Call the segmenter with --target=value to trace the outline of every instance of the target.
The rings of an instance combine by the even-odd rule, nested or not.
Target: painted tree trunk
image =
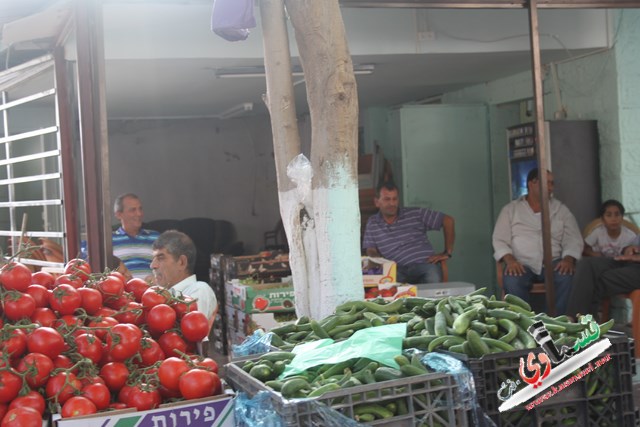
[[[314,173],[310,206],[306,206],[306,211],[315,226],[315,234],[303,236],[305,241],[315,239],[319,269],[317,277],[309,275],[310,312],[313,318],[322,318],[332,313],[337,305],[348,300],[362,299],[364,295],[360,262],[360,221],[358,201],[357,168],[357,133],[358,115],[357,88],[338,0],[285,0],[294,30],[305,78],[312,127],[311,162]],[[307,266],[314,264],[307,260]]]
[[[296,312],[298,316],[312,316],[309,291],[314,285],[311,279],[318,274],[318,260],[315,245],[315,230],[308,216],[304,214],[307,210],[300,196],[300,192],[296,185],[287,175],[287,167],[296,156],[301,152],[291,71],[291,63],[283,0],[261,0],[260,7],[262,20],[266,77],[267,83],[267,93],[264,100],[270,112],[278,186],[280,212],[289,245],[289,258],[294,286]]]

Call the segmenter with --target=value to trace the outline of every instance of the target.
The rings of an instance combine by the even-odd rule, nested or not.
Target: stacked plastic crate
[[[243,340],[250,331],[250,327],[252,320],[252,312],[271,311],[266,307],[262,310],[257,309],[253,310],[240,306],[241,302],[237,290],[239,281],[258,285],[282,282],[282,279],[291,275],[288,258],[288,254],[281,251],[265,251],[258,254],[234,257],[214,254],[211,258],[211,282],[219,302],[219,317],[214,324],[214,347],[217,353],[228,355],[231,349],[230,345],[237,344]],[[278,310],[276,311],[294,312],[292,297],[286,301],[287,310]],[[234,282],[236,286],[236,295],[234,298]]]
[[[536,401],[527,402],[507,411],[500,412],[499,407],[503,403],[499,396],[501,386],[509,381],[519,381],[520,359],[527,356],[532,350],[522,350],[491,354],[478,358],[469,358],[458,354],[448,353],[464,360],[473,374],[479,404],[498,427],[571,425],[580,426],[635,426],[638,419],[634,402],[632,380],[636,372],[634,350],[634,342],[621,333],[612,332],[606,335],[612,344],[598,359],[591,362],[591,369],[587,369],[588,374],[564,387],[567,378],[555,384],[555,395],[537,405],[526,406]],[[578,372],[584,371],[589,365],[580,368]],[[542,352],[540,348],[533,353]]]

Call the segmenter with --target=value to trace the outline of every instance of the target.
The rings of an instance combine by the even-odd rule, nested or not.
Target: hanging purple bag
[[[229,41],[239,41],[247,39],[249,35],[249,28],[255,28],[256,22],[253,13],[253,0],[214,0],[211,22],[211,28],[214,33]]]

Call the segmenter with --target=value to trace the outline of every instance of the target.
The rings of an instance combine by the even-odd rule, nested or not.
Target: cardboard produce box
[[[232,305],[247,313],[280,312],[291,312],[295,311],[294,302],[294,290],[292,282],[286,282],[262,284],[244,284],[237,280],[232,280]]]
[[[417,296],[417,285],[390,283],[385,283],[372,286],[365,286],[365,299],[370,299],[383,298],[386,300],[391,301],[399,298],[408,297],[413,297]]]
[[[396,262],[380,258],[364,256],[361,259],[363,278],[364,285],[373,285],[391,283],[396,283]]]
[[[59,414],[52,415],[53,425],[59,427],[85,427],[90,426],[111,427],[120,426],[135,427],[178,426],[201,427],[233,427],[235,423],[233,411],[234,396],[227,394],[207,398],[184,401],[164,405],[155,409],[144,411],[137,411],[133,408],[106,412],[85,416],[69,418],[61,418]]]

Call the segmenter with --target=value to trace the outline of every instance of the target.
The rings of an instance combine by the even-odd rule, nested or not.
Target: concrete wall
[[[112,200],[120,193],[133,192],[141,197],[145,211],[145,220],[203,217],[229,220],[235,225],[239,240],[244,241],[246,253],[254,253],[263,247],[263,233],[274,228],[279,219],[276,176],[270,125],[267,118],[243,118],[224,121],[212,119],[145,121],[109,121],[110,157],[110,176]]]
[[[640,191],[638,184],[640,177],[640,55],[640,9],[619,11],[617,16],[618,28],[615,51],[616,66],[618,73],[619,124],[620,128],[619,137],[620,167],[618,171],[621,189],[621,200],[637,224],[640,220]]]

